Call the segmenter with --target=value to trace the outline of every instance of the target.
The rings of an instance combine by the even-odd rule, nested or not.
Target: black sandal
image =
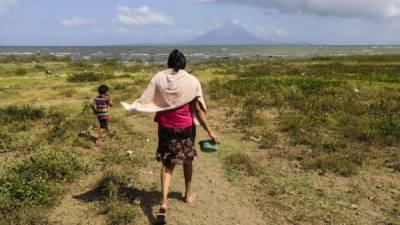
[[[166,224],[166,213],[167,209],[163,207],[160,207],[159,212],[157,215],[157,224]]]

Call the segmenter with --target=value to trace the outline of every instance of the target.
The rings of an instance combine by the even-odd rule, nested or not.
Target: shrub
[[[113,75],[111,74],[100,73],[92,72],[82,72],[80,73],[75,73],[69,76],[68,75],[67,81],[72,82],[91,82],[108,80],[113,78]]]
[[[278,141],[278,135],[269,131],[264,131],[262,135],[262,139],[260,143],[260,147],[263,148],[271,148],[275,147]]]
[[[105,201],[106,200],[115,200],[119,198],[119,189],[124,186],[126,186],[126,180],[122,175],[117,172],[113,171],[106,171],[102,179],[98,182],[97,186],[96,190],[97,189]]]
[[[0,128],[0,152],[9,151],[11,150],[13,143],[15,138],[13,134],[12,134],[8,131],[3,128]]]
[[[56,184],[62,182],[70,182],[82,172],[87,170],[87,166],[79,157],[67,152],[44,150],[28,160],[10,165],[1,171],[0,180],[0,196],[11,199],[12,201],[12,206],[17,208],[38,205],[49,206],[54,204],[58,196],[57,195],[60,191]]]
[[[60,95],[67,97],[71,97],[78,92],[74,89],[72,88],[68,88],[63,90],[60,92]]]
[[[251,159],[249,155],[244,153],[233,153],[225,157],[224,163],[228,173],[228,175],[231,181],[234,181],[235,178],[238,173],[243,173],[247,175],[254,176],[256,176],[262,173],[262,169],[258,162],[252,159]]]
[[[67,126],[69,121],[66,119],[67,117],[66,113],[62,111],[53,109],[48,113],[47,117],[49,118],[48,125],[49,129],[50,127],[50,132],[48,133],[47,138],[48,142],[51,143],[55,141],[57,139],[63,139],[67,131],[68,126]]]
[[[113,205],[110,209],[110,210],[107,214],[107,219],[106,221],[108,225],[127,225],[132,223],[138,215],[138,209],[134,206],[128,203],[121,202],[117,202],[113,204]]]
[[[34,67],[35,69],[40,70],[44,70],[47,68],[45,66],[40,64],[36,64]]]
[[[303,161],[303,165],[305,169],[321,169],[325,171],[331,171],[339,174],[345,176],[350,176],[356,174],[358,171],[358,169],[362,164],[364,160],[364,154],[361,150],[352,151],[347,153],[343,152],[327,153],[319,153],[315,155],[306,155]]]
[[[70,65],[72,68],[81,69],[79,70],[86,69],[91,69],[95,66],[90,62],[88,61],[78,60],[76,61],[74,61],[70,63]]]
[[[15,75],[22,76],[27,74],[27,69],[23,68],[17,68],[15,71]]]
[[[3,122],[9,122],[25,120],[35,120],[42,119],[45,115],[45,111],[43,108],[30,105],[12,105],[5,108],[0,108],[0,121]]]

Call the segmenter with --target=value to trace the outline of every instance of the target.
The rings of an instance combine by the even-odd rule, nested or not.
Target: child
[[[112,101],[109,94],[109,87],[106,85],[100,85],[98,89],[99,96],[95,97],[95,98],[92,104],[92,107],[96,114],[98,118],[100,125],[100,127],[97,139],[95,143],[97,145],[99,145],[102,137],[102,133],[104,132],[108,133],[108,108],[112,106]]]

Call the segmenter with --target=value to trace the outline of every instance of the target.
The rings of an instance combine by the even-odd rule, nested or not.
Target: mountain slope
[[[222,27],[215,30],[209,32],[189,41],[181,43],[187,45],[271,45],[278,44],[280,43],[268,41],[257,37],[241,27],[233,23],[229,23]]]

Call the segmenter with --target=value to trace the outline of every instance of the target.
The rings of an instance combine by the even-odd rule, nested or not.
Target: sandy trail
[[[168,224],[185,225],[193,224],[194,225],[244,225],[248,224],[257,225],[265,224],[261,213],[251,201],[252,197],[241,191],[239,186],[232,185],[227,179],[225,175],[222,163],[222,159],[223,155],[215,153],[204,153],[198,150],[198,156],[194,162],[193,189],[197,194],[197,201],[192,205],[185,204],[182,200],[184,193],[184,182],[182,166],[178,166],[175,170],[172,179],[170,189],[168,216],[167,220]],[[142,117],[129,117],[128,122],[135,125],[136,129],[143,130],[150,139],[150,142],[145,148],[141,150],[139,154],[145,154],[144,158],[149,159],[148,166],[139,169],[139,175],[137,180],[134,185],[134,189],[133,194],[135,199],[135,203],[139,204],[141,209],[140,215],[134,224],[154,224],[155,220],[155,216],[159,208],[160,187],[159,174],[160,164],[154,159],[156,143],[157,126],[153,123],[150,127],[147,119]],[[104,215],[99,214],[98,206],[99,202],[93,201],[83,201],[75,196],[83,195],[93,189],[95,184],[101,177],[101,171],[97,171],[85,176],[71,186],[70,192],[66,194],[60,205],[53,210],[51,214],[51,220],[53,224],[63,224],[67,225],[76,224],[105,224]],[[206,136],[199,126],[198,131],[197,140]]]
[[[211,224],[215,225],[236,224],[240,225],[251,224],[265,224],[261,214],[251,201],[249,197],[244,195],[239,189],[239,187],[233,186],[227,181],[222,169],[220,160],[212,154],[208,154],[199,152],[199,157],[194,161],[194,167],[193,188],[197,195],[197,199],[194,205],[188,205],[182,202],[182,198],[185,189],[183,175],[182,167],[177,167],[174,172],[170,189],[168,219],[169,224]],[[141,199],[141,205],[148,209],[151,208],[152,215],[147,215],[147,218],[142,220],[140,224],[148,224],[154,221],[154,217],[158,210],[158,206],[159,194],[153,196],[156,199]],[[140,180],[146,183],[144,186],[151,187],[159,183],[158,164],[149,171],[143,170]]]

